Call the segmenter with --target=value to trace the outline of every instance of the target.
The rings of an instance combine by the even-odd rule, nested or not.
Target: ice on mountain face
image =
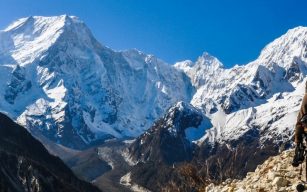
[[[167,65],[160,60],[152,56],[148,56],[137,51],[123,52],[126,63],[122,62],[120,67],[123,81],[120,83],[122,90],[119,91],[123,93],[125,102],[120,105],[124,109],[119,113],[118,117],[127,116],[131,120],[142,123],[138,126],[144,127],[142,129],[134,130],[129,130],[125,129],[125,131],[136,132],[140,134],[157,118],[172,104],[180,100],[189,101],[191,97],[190,95],[193,89],[187,78],[183,73],[177,71],[171,66]],[[130,127],[134,129],[128,121],[125,127]],[[135,58],[136,56],[138,59],[131,60],[131,58]],[[131,68],[128,66],[133,66],[136,68]],[[134,114],[138,114],[138,116],[132,115]]]
[[[57,17],[31,17],[18,20],[0,33],[0,67],[10,70],[8,75],[2,76],[1,81],[6,89],[1,88],[1,94],[5,99],[0,102],[0,109],[8,112],[20,122],[34,132],[39,131],[50,139],[68,146],[78,148],[100,139],[115,137],[138,136],[151,126],[152,122],[162,114],[174,103],[180,100],[190,102],[194,89],[188,77],[182,72],[151,55],[147,55],[137,50],[131,50],[120,52],[116,52],[98,43],[83,22],[74,17],[64,15]]]
[[[209,119],[207,119],[207,118],[203,120],[198,127],[189,127],[185,129],[185,135],[188,140],[192,142],[192,141],[196,141],[202,138],[205,134],[207,129],[212,127],[212,125]]]
[[[217,110],[217,105],[222,106],[223,110],[229,114],[238,110],[244,109],[264,103],[269,98],[276,93],[293,91],[295,87],[296,82],[301,81],[306,73],[306,60],[305,56],[306,48],[306,27],[299,27],[288,31],[285,35],[268,45],[262,52],[258,59],[244,66],[236,66],[230,69],[223,69],[221,64],[214,57],[204,54],[195,64],[183,62],[174,65],[179,69],[187,73],[192,81],[193,85],[198,88],[196,94],[194,95],[191,103],[195,106],[202,108],[205,113],[209,114]],[[213,102],[214,104],[208,105],[207,103]]]
[[[27,91],[31,88],[32,84],[31,81],[25,79],[25,70],[18,65],[17,65],[13,71],[12,72],[12,76],[6,87],[4,98],[8,103],[13,104],[18,94],[23,93]]]
[[[264,103],[258,105],[258,106],[240,110],[226,115],[221,109],[210,117],[214,127],[206,131],[206,135],[198,141],[201,143],[205,141],[212,143],[216,142],[223,143],[238,139],[252,129],[257,129],[261,134],[260,142],[264,143],[268,140],[274,139],[275,143],[278,143],[290,140],[294,131],[294,127],[296,122],[296,118],[304,92],[304,81],[298,85],[296,90],[291,92],[277,93],[274,95]]]
[[[287,70],[290,66],[292,61],[295,57],[301,58],[306,61],[306,57],[307,35],[307,28],[305,27],[296,27],[298,28],[291,29],[285,34],[268,45],[263,49],[258,59],[258,61],[260,61],[264,63],[276,63],[282,67],[286,68]]]
[[[62,29],[65,23],[66,16],[62,16],[58,17],[30,17],[22,19],[11,25],[2,32],[6,34],[1,36],[4,36],[8,38],[1,41],[1,45],[3,43],[11,42],[9,47],[4,46],[0,46],[0,53],[7,53],[17,62],[22,66],[33,62],[54,43],[63,31]]]

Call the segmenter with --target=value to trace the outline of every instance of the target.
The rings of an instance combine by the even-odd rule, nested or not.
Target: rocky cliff
[[[4,114],[0,113],[0,192],[48,192],[46,191],[54,192],[99,192],[100,190],[88,183],[77,178],[67,166],[57,157],[50,155],[40,142],[34,138],[22,127],[14,122]]]
[[[244,192],[248,192],[257,191],[262,192],[279,191],[281,192],[296,191],[296,186],[300,183],[302,183],[301,180],[306,181],[305,174],[305,162],[303,165],[303,170],[301,179],[300,177],[300,166],[295,168],[291,164],[294,154],[294,150],[292,149],[284,152],[276,156],[269,157],[263,164],[257,166],[256,170],[252,172],[249,172],[245,178],[241,180],[233,180],[229,179],[225,181],[220,185],[216,186],[213,184],[207,186],[206,191],[211,192]]]

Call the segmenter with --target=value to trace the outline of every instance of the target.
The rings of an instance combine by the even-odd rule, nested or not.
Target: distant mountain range
[[[159,186],[161,191],[166,186],[170,189],[183,191],[198,190],[211,183],[218,182],[231,178],[240,179],[246,176],[247,172],[254,171],[258,165],[262,163],[269,157],[291,147],[293,141],[294,127],[301,101],[305,91],[307,59],[307,27],[298,27],[288,31],[286,34],[275,40],[263,49],[258,59],[246,65],[225,69],[217,59],[205,52],[195,63],[189,61],[185,61],[174,64],[176,68],[183,71],[190,77],[192,85],[196,88],[196,93],[192,96],[191,105],[201,111],[204,117],[208,118],[212,126],[208,123],[202,123],[194,131],[196,137],[189,143],[176,148],[173,146],[178,146],[176,142],[170,147],[162,145],[163,141],[178,140],[189,141],[189,134],[182,134],[171,136],[162,135],[168,127],[163,124],[165,118],[156,122],[151,129],[136,139],[129,148],[130,156],[134,161],[135,165],[130,172],[131,181],[152,190]],[[185,118],[177,119],[173,117],[166,122],[173,122],[171,128],[177,130],[176,126]],[[175,154],[180,154],[189,149],[185,159]],[[143,175],[148,169],[152,172],[147,178]],[[171,117],[171,112],[167,112],[165,117]],[[156,142],[151,142],[154,137]],[[192,117],[198,117],[195,113]],[[192,128],[186,128],[186,132]],[[164,158],[164,162],[158,160]],[[194,146],[188,148],[184,146]],[[173,164],[169,165],[170,160]]]
[[[222,63],[215,57],[205,52],[195,62],[187,60],[170,65],[155,57],[136,50],[116,51],[100,44],[93,36],[85,24],[76,17],[64,15],[53,17],[31,17],[19,19],[0,32],[0,109],[26,128],[38,138],[44,137],[55,143],[76,149],[86,149],[112,139],[136,139],[127,148],[129,160],[133,162],[131,171],[125,178],[131,177],[131,181],[152,190],[158,185],[168,185],[169,181],[164,175],[174,173],[173,182],[178,183],[179,172],[174,171],[174,167],[180,167],[187,163],[198,170],[199,177],[205,176],[208,182],[225,180],[227,178],[243,178],[248,171],[252,171],[267,158],[291,147],[295,121],[299,106],[304,93],[307,70],[307,27],[299,27],[292,29],[266,46],[257,59],[245,65],[224,68]],[[150,167],[163,167],[164,171],[152,170],[146,179],[143,173]]]

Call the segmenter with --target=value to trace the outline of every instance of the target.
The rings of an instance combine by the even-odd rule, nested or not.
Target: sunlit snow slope
[[[307,70],[307,27],[298,27],[288,31],[288,32],[265,47],[257,59],[245,65],[239,66],[237,65],[229,69],[225,69],[218,59],[205,52],[195,63],[190,61],[178,62],[175,66],[186,73],[191,79],[193,85],[198,88],[192,99],[191,104],[203,110],[206,115],[210,117],[214,126],[200,141],[215,141],[236,140],[249,130],[255,128],[261,132],[261,141],[274,138],[276,142],[287,141],[292,136],[300,103],[305,91],[305,85]]]
[[[23,18],[13,23],[0,33],[0,110],[4,111],[24,125],[33,133],[43,135],[56,142],[75,148],[82,148],[96,141],[112,137],[120,138],[139,135],[150,126],[152,122],[174,103],[181,100],[190,101],[193,89],[187,75],[151,55],[147,55],[136,50],[131,50],[118,52],[101,45],[92,35],[90,31],[82,21],[75,17],[63,15],[55,17],[33,17]]]

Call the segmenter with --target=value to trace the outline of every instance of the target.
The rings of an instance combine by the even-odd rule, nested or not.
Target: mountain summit
[[[0,109],[7,112],[20,123],[28,128],[33,134],[42,135],[58,143],[75,148],[83,148],[99,141],[114,137],[118,138],[136,136],[140,134],[150,126],[152,122],[174,103],[181,100],[189,102],[193,93],[193,88],[188,78],[183,72],[177,71],[174,67],[151,55],[147,55],[136,50],[117,52],[103,46],[94,38],[84,23],[75,17],[65,15],[54,17],[29,17],[18,20],[0,32],[0,87]]]
[[[69,35],[75,41],[82,41],[82,45],[83,44],[91,45],[90,41],[93,39],[91,34],[89,30],[83,22],[79,21],[76,17],[72,17],[66,15],[55,17],[45,17],[33,16],[25,18],[20,19],[10,25],[4,30],[1,33],[0,51],[2,58],[4,57],[11,58],[13,62],[17,62],[19,65],[23,65],[30,64],[44,56],[44,53],[53,45],[58,41],[60,41],[62,36]],[[9,64],[11,62],[8,60]]]

